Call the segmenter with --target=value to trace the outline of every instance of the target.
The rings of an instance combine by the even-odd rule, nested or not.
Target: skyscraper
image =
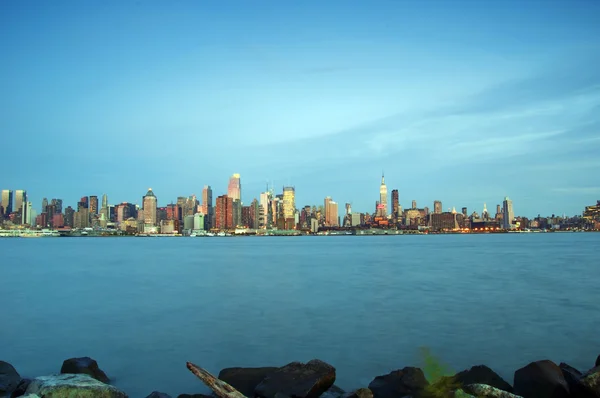
[[[235,201],[236,200],[241,201],[241,185],[240,174],[235,173],[231,176],[229,180],[227,195],[229,197],[233,200]]]
[[[11,190],[2,190],[1,197],[1,202],[4,209],[4,213],[5,215],[9,215],[13,210],[13,191]]]
[[[378,209],[378,216],[381,217],[387,217],[387,187],[385,183],[384,177],[383,173],[382,176],[380,188],[380,197]]]
[[[442,203],[441,201],[437,200],[435,200],[434,203],[434,214],[440,214],[443,212]]]
[[[156,224],[157,206],[157,198],[150,187],[148,191],[143,198],[143,216],[144,224],[148,225],[152,225],[152,226]]]
[[[22,214],[22,218],[21,223],[24,225],[32,225],[32,219],[31,221],[32,211],[32,203],[30,202],[25,202],[23,203]]]
[[[43,198],[42,203],[41,209],[41,213],[47,212],[46,211],[46,209],[48,205],[48,201],[47,198]]]
[[[512,222],[514,218],[513,204],[509,197],[505,197],[505,198],[503,202],[503,228],[507,230],[512,228]]]
[[[331,227],[335,227],[339,226],[339,215],[338,204],[329,198],[328,202],[326,198],[325,219],[327,220],[325,221],[326,225]]]
[[[103,194],[102,199],[102,208],[108,208],[108,203],[107,194]]]
[[[259,204],[260,208],[260,228],[270,228],[272,224],[272,217],[271,198],[271,194],[268,190],[261,193],[260,196],[260,200]]]
[[[392,203],[392,215],[394,220],[397,220],[399,216],[400,211],[399,206],[399,194],[397,189],[393,189],[391,193]]]
[[[99,202],[98,197],[94,195],[93,196],[89,196],[89,212],[91,215],[95,215],[98,214]]]
[[[296,208],[295,207],[295,187],[283,187],[283,206],[284,218],[287,220],[294,217]]]
[[[23,205],[27,202],[27,194],[25,190],[16,190],[15,193],[15,203],[14,210],[17,212],[21,210]]]
[[[202,204],[201,206],[202,212],[205,216],[205,226],[207,230],[213,227],[212,223],[213,213],[214,213],[212,203],[212,190],[209,185],[205,185],[202,192]]]

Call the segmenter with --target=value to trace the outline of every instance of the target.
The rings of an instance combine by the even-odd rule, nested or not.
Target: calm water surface
[[[418,348],[425,345],[456,370],[485,362],[511,382],[513,371],[531,361],[544,358],[566,362],[587,370],[600,352],[598,304],[600,277],[600,234],[554,234],[454,235],[436,236],[147,239],[135,238],[0,239],[0,327],[0,359],[11,362],[23,376],[36,376],[58,372],[64,359],[75,356],[92,356],[114,381],[115,385],[136,398],[158,390],[174,395],[207,391],[184,366],[190,360],[216,373],[223,367],[282,365],[291,361],[319,358],[335,365],[338,372],[337,384],[346,389],[367,385],[373,377],[407,365],[421,365]]]

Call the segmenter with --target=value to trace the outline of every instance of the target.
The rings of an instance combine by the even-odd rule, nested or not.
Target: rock
[[[370,389],[366,388],[361,388],[359,389],[354,391],[343,395],[343,398],[373,398],[373,393]]]
[[[0,361],[0,396],[7,396],[11,394],[15,389],[18,385],[21,379],[20,375],[13,366],[9,363],[4,361]]]
[[[68,398],[72,397],[83,398],[128,398],[126,394],[112,386],[101,382],[85,374],[62,374],[56,375],[38,377],[32,380],[26,391],[27,394],[36,394],[43,398],[49,397],[56,398]]]
[[[94,359],[87,357],[83,357],[79,358],[71,358],[64,361],[61,370],[61,374],[86,374],[104,383],[109,383],[109,379],[105,373],[99,368],[97,363]]]
[[[277,367],[270,367],[248,368],[235,367],[233,368],[226,368],[220,371],[217,378],[227,383],[243,394],[247,397],[254,397],[255,388],[269,375],[277,370]]]
[[[12,392],[11,397],[11,398],[20,397],[24,395],[27,388],[31,382],[31,379],[25,378],[23,379],[21,379],[21,380],[14,391]]]
[[[595,367],[596,367],[600,366],[600,355],[599,355],[596,360],[595,363]]]
[[[416,398],[423,395],[425,389],[429,384],[426,379],[422,370],[415,367],[406,367],[400,370],[396,370],[386,375],[378,376],[370,383],[368,387],[372,391],[374,398],[397,398],[407,396],[412,396]]]
[[[154,391],[153,391],[151,394],[146,397],[147,398],[173,398],[168,394],[162,392]]]
[[[333,385],[319,397],[322,398],[341,398],[345,396],[346,392],[342,389],[339,387],[335,385]]]
[[[478,398],[474,396],[467,393],[461,389],[457,389],[451,396],[453,398]]]
[[[263,398],[274,398],[277,393],[283,394],[293,398],[317,398],[330,388],[334,384],[336,377],[336,371],[334,367],[318,359],[314,359],[305,364],[298,362],[293,362],[282,367],[267,376],[255,389],[255,396]]]
[[[42,398],[40,397],[36,394],[26,394],[28,395],[24,395],[18,396],[21,398]]]
[[[571,396],[579,398],[595,398],[596,396],[582,383],[581,379],[583,376],[582,372],[576,369],[565,363],[560,363],[559,366],[563,376],[568,385]]]
[[[212,395],[198,394],[181,394],[176,398],[214,398],[216,397]]]
[[[580,380],[582,385],[588,394],[592,394],[592,396],[600,397],[600,366],[597,366],[584,374]]]
[[[467,370],[458,373],[454,376],[454,380],[460,384],[460,386],[475,384],[487,385],[502,390],[509,392],[513,392],[513,387],[495,372],[490,368],[484,365],[477,365],[479,366],[474,366]]]
[[[514,394],[498,388],[489,385],[477,383],[475,384],[468,384],[463,387],[464,392],[476,397],[485,398],[522,398]]]
[[[549,360],[542,360],[533,362],[522,368],[515,371],[513,393],[528,398],[569,398],[570,396],[568,385],[559,367],[553,362]]]

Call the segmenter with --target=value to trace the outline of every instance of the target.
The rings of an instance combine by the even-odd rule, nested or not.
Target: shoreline
[[[414,398],[463,397],[527,398],[542,397],[573,398],[588,398],[600,396],[600,355],[589,370],[580,371],[565,363],[557,364],[549,360],[534,361],[516,370],[511,384],[486,365],[477,365],[456,373],[451,372],[425,349],[421,349],[425,364],[423,368],[408,366],[394,370],[387,374],[377,376],[366,386],[347,392],[336,386],[336,368],[316,358],[306,363],[294,362],[281,366],[223,368],[216,376],[191,362],[182,365],[182,372],[186,368],[203,383],[197,383],[200,391],[203,385],[213,391],[213,395],[198,393],[179,393],[176,398],[212,398],[216,396],[224,398],[318,398],[387,398],[410,397]],[[87,357],[65,359],[59,373],[27,379],[23,378],[11,364],[0,360],[0,397],[58,398],[81,397],[128,398],[127,393],[111,385],[111,380],[94,359]],[[149,386],[147,398],[172,398],[169,394],[153,390]]]

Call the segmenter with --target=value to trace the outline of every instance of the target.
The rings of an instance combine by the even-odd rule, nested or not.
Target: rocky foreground
[[[399,398],[476,397],[511,398],[600,398],[600,355],[594,367],[584,373],[564,363],[557,364],[547,360],[533,362],[515,372],[512,386],[486,365],[475,366],[451,376],[443,376],[429,382],[419,367],[406,367],[374,378],[367,388],[346,392],[335,386],[336,372],[334,367],[317,359],[305,363],[293,362],[281,367],[241,368],[228,368],[221,370],[217,377],[188,361],[187,368],[213,391],[213,395],[195,394],[181,394],[177,398],[253,398]],[[0,397],[59,398],[128,398],[127,394],[110,385],[110,379],[99,367],[96,361],[88,357],[65,359],[59,374],[37,377],[33,379],[22,378],[11,364],[0,360]],[[146,398],[170,398],[169,394],[153,391]]]

